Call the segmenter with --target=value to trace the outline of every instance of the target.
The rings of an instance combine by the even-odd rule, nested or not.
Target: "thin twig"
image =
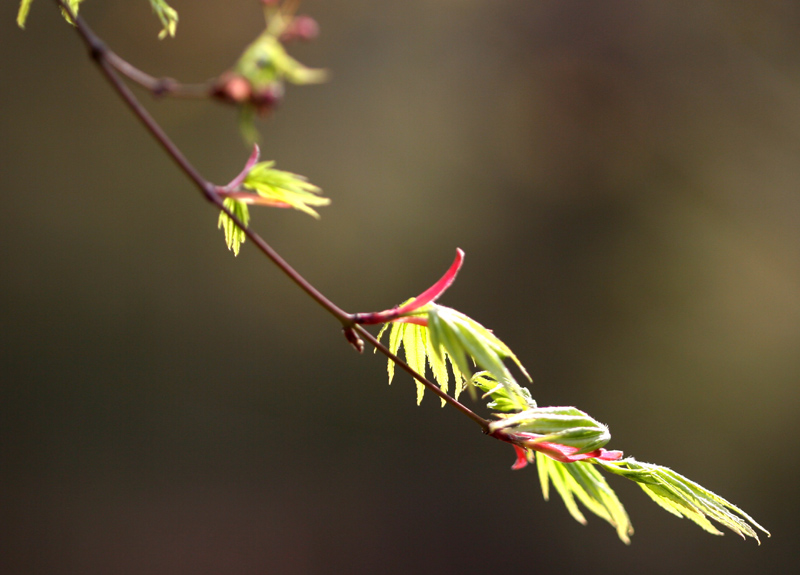
[[[488,433],[488,422],[442,390],[395,355],[362,326],[354,323],[354,315],[345,312],[320,292],[287,262],[259,235],[245,226],[225,205],[215,185],[204,178],[185,156],[143,106],[117,73],[123,60],[112,52],[105,44],[89,27],[82,18],[75,15],[64,0],[55,0],[56,4],[65,10],[75,24],[80,35],[88,47],[92,58],[101,69],[106,78],[121,98],[188,178],[192,180],[206,199],[229,217],[245,234],[261,252],[265,254],[282,272],[333,316],[342,323],[346,334],[357,333],[432,392],[479,425],[484,433]],[[109,58],[109,54],[116,61],[113,65]]]
[[[172,97],[200,99],[210,97],[215,84],[211,81],[199,84],[187,84],[181,83],[171,78],[157,78],[146,73],[134,66],[111,50],[107,50],[105,58],[118,72],[149,91],[156,97],[168,95]]]
[[[346,326],[352,323],[351,315],[341,309],[320,292],[295,270],[259,235],[246,227],[224,204],[214,184],[205,179],[183,154],[120,78],[115,69],[107,60],[107,55],[110,51],[88,26],[83,19],[73,14],[64,0],[54,0],[66,10],[75,23],[80,34],[89,48],[91,56],[101,69],[107,79],[134,114],[145,126],[178,166],[195,184],[203,194],[205,198],[228,216],[264,254],[304,291]]]
[[[487,435],[489,431],[489,422],[476,414],[468,408],[443,391],[437,386],[422,376],[392,352],[368,331],[362,325],[355,325],[353,329],[361,336],[382,353],[432,392],[477,423],[483,430]]]

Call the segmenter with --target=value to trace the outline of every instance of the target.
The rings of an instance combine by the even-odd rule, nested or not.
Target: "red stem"
[[[356,323],[364,325],[372,325],[389,322],[411,313],[436,300],[450,287],[463,264],[464,252],[457,247],[455,259],[445,274],[433,285],[405,305],[378,312],[354,314],[353,318]],[[421,325],[427,325],[427,321],[422,322],[406,319],[407,323],[417,323]]]

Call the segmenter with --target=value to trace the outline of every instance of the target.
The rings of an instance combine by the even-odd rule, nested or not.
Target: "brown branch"
[[[199,84],[185,84],[171,78],[157,78],[146,73],[134,66],[111,50],[107,50],[105,60],[121,74],[149,91],[156,97],[167,96],[182,98],[197,99],[210,98],[214,93],[215,83],[211,81]]]
[[[257,248],[269,258],[284,274],[341,323],[348,341],[360,352],[363,348],[362,337],[428,389],[479,425],[484,433],[488,433],[488,422],[446,393],[428,379],[414,370],[382,344],[366,329],[355,323],[355,316],[341,309],[318,290],[286,261],[259,235],[245,226],[243,222],[226,207],[216,185],[203,177],[142,105],[130,89],[119,76],[120,66],[125,69],[124,60],[112,52],[105,44],[89,27],[82,18],[75,15],[64,0],[55,0],[56,4],[65,10],[75,24],[77,30],[89,49],[90,55],[113,88],[134,114],[184,173],[196,185],[207,201],[226,214]],[[130,65],[130,70],[137,70]],[[155,79],[141,72],[148,78]]]

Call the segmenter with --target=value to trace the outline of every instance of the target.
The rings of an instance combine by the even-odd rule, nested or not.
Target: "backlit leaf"
[[[450,308],[436,304],[430,304],[426,309],[432,344],[435,349],[443,348],[449,355],[462,373],[466,374],[471,372],[470,360],[481,369],[488,371],[498,382],[506,385],[515,381],[502,360],[509,358],[513,360],[526,377],[530,378],[525,369],[510,349],[489,330],[467,316]]]
[[[319,215],[311,206],[318,207],[330,204],[330,199],[320,196],[320,188],[308,182],[305,177],[289,172],[273,169],[274,162],[261,162],[254,166],[243,181],[243,187],[255,191],[260,196],[275,206],[293,207],[318,219]]]
[[[769,532],[743,511],[728,501],[696,483],[666,467],[637,461],[631,457],[615,462],[596,462],[608,471],[625,477],[640,484],[645,493],[664,509],[677,516],[688,518],[710,533],[722,534],[709,520],[713,520],[744,538],[750,536],[760,542],[756,529],[760,530],[769,536]]]
[[[450,356],[445,352],[437,353],[430,342],[430,330],[422,325],[397,321],[385,323],[378,335],[379,340],[388,329],[389,333],[389,350],[397,356],[402,346],[405,357],[406,363],[421,375],[425,376],[426,364],[430,367],[433,375],[433,379],[446,394],[449,389],[450,377],[447,369],[448,361],[452,369],[455,381],[454,394],[457,398],[466,382]],[[395,365],[392,360],[388,360],[387,367],[389,378],[391,384],[395,371]],[[421,401],[425,387],[415,379],[417,387],[417,403]],[[412,298],[400,305],[408,304]],[[442,401],[443,407],[446,402]]]
[[[224,232],[226,244],[229,250],[233,251],[235,256],[239,254],[241,244],[246,240],[246,235],[225,212],[220,212],[218,223],[218,228],[222,228]],[[232,198],[226,198],[223,203],[234,215],[238,217],[243,224],[247,227],[250,219],[249,212],[246,204]]]
[[[571,515],[579,522],[583,524],[587,522],[577,505],[576,498],[588,509],[615,527],[618,537],[627,544],[631,542],[629,536],[634,532],[626,511],[614,492],[591,462],[561,463],[539,453],[536,458],[543,495],[546,501],[549,497],[549,479],[559,493]]]

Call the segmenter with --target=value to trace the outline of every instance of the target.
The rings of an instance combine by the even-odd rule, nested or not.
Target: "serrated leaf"
[[[596,462],[608,471],[625,477],[638,483],[648,496],[663,508],[676,516],[688,518],[710,533],[722,534],[708,519],[714,521],[743,537],[750,536],[760,542],[755,527],[769,536],[769,532],[743,511],[728,501],[685,477],[663,466],[639,462],[632,458],[628,458],[615,462]]]
[[[425,328],[412,324],[405,324],[403,336],[403,346],[407,364],[415,371],[422,376],[425,377],[426,355],[426,350],[420,330]],[[424,385],[415,379],[415,383],[417,388],[417,405],[421,403],[424,392]]]
[[[448,393],[449,387],[449,375],[446,364],[445,359],[438,354],[431,352],[429,337],[429,330],[423,327],[421,332],[425,342],[426,354],[431,371],[435,380],[443,392]],[[441,404],[443,408],[446,404],[445,399],[441,399]]]
[[[292,173],[272,168],[275,162],[262,162],[254,165],[242,183],[243,187],[252,190],[275,205],[282,205],[296,209],[319,219],[319,214],[310,206],[324,206],[330,204],[330,199],[320,196],[321,189],[307,181],[305,177]]]
[[[461,393],[468,384],[467,380],[454,362],[452,358],[442,350],[442,358],[446,357],[448,363],[453,372],[455,382],[454,387],[454,398],[458,399]],[[429,333],[429,339],[430,337],[430,331]]]
[[[488,371],[482,371],[473,375],[471,382],[474,386],[484,392],[484,398],[489,397],[492,401],[487,404],[487,407],[496,411],[505,413],[510,412],[520,412],[524,410],[536,408],[537,404],[533,399],[528,389],[520,386],[515,382],[504,386],[498,382]]]
[[[586,519],[578,507],[576,498],[589,510],[615,527],[618,537],[627,544],[631,542],[629,536],[634,532],[626,511],[614,492],[592,464],[588,462],[562,463],[541,454],[536,454],[536,460],[544,498],[549,499],[549,479],[557,490],[571,515],[580,523],[585,524]]]
[[[402,323],[386,323],[379,332],[377,339],[380,340],[385,331],[388,329],[390,330],[389,339],[389,349],[392,354],[398,355],[399,349],[402,342],[403,332],[406,324]],[[389,358],[387,365],[389,384],[391,384],[395,373],[395,363]],[[377,352],[377,347],[372,351]]]
[[[489,330],[467,316],[450,308],[436,304],[431,304],[426,308],[432,343],[435,348],[443,347],[463,374],[470,373],[469,359],[473,361],[480,368],[487,371],[501,383],[511,385],[515,380],[502,360],[509,358],[515,362],[526,377],[530,378],[525,369],[510,349]]]
[[[405,328],[405,324],[393,324],[390,334],[390,351],[397,356],[403,337],[403,333]],[[395,365],[393,361],[389,361],[390,366],[389,369],[389,382],[391,385],[392,377],[393,379]]]
[[[226,243],[229,250],[233,251],[235,256],[238,256],[241,244],[245,242],[246,236],[244,231],[240,229],[226,213],[221,211],[218,220],[218,228],[223,229]],[[244,203],[232,198],[226,198],[223,203],[247,228],[250,219],[248,206]]]

